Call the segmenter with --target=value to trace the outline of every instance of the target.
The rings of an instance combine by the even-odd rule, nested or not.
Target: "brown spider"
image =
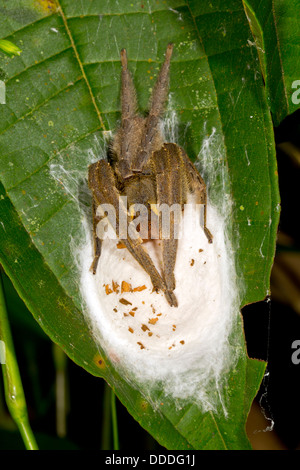
[[[111,150],[113,158],[109,161],[102,159],[89,166],[89,186],[93,194],[94,257],[91,269],[95,275],[101,251],[101,240],[97,237],[96,226],[100,219],[97,213],[98,206],[104,204],[111,204],[116,211],[115,228],[117,236],[150,277],[154,290],[164,292],[168,303],[172,306],[179,306],[174,292],[176,285],[174,273],[178,241],[174,234],[174,217],[170,211],[170,221],[171,227],[169,239],[161,237],[163,273],[159,273],[143,244],[145,236],[131,237],[130,232],[126,238],[119,233],[120,218],[125,216],[128,224],[133,220],[125,205],[119,206],[120,196],[127,196],[128,208],[133,204],[144,204],[148,208],[149,216],[154,204],[166,204],[170,206],[174,204],[180,204],[182,209],[190,193],[195,196],[196,203],[204,205],[204,224],[203,228],[209,242],[212,243],[212,236],[206,226],[206,189],[204,181],[182,148],[174,143],[164,143],[159,127],[168,93],[169,71],[173,45],[169,44],[166,51],[165,58],[152,94],[149,113],[146,118],[137,114],[136,95],[131,75],[128,69],[126,50],[121,51],[122,74],[121,103],[122,112],[121,125],[114,138]],[[161,236],[161,223],[158,230]]]

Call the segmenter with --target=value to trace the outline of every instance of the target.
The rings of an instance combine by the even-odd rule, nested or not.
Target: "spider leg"
[[[95,200],[93,200],[93,232],[94,252],[94,258],[91,267],[91,271],[95,274],[97,269],[98,263],[101,253],[101,241],[99,237],[97,236],[96,229],[98,223],[100,219],[96,214],[96,207]]]
[[[110,204],[114,207],[116,215],[115,226],[113,227],[118,237],[120,225],[120,217],[126,217],[127,223],[127,228],[130,220],[126,207],[120,203],[120,194],[115,185],[115,177],[112,169],[106,160],[100,160],[89,167],[89,185],[93,193],[95,203],[96,207],[102,204]],[[173,297],[168,291],[164,279],[161,277],[148,253],[142,246],[142,239],[139,237],[133,238],[128,234],[127,238],[120,238],[131,254],[147,273],[150,277],[152,283],[155,290],[161,290],[165,293],[167,300],[171,306],[175,304]],[[108,221],[113,225],[114,221]]]
[[[168,44],[165,56],[165,60],[162,66],[153,91],[151,101],[150,109],[145,124],[143,135],[140,146],[140,148],[132,162],[131,167],[132,171],[137,172],[141,172],[150,155],[153,142],[158,129],[159,120],[164,110],[166,100],[168,95],[169,75],[170,64],[173,48],[173,44]]]
[[[130,73],[128,69],[127,54],[125,49],[121,49],[122,78],[121,105],[122,111],[122,127],[126,127],[128,119],[129,119],[135,116],[137,107],[136,95],[132,78]]]
[[[186,175],[188,187],[189,192],[195,195],[197,204],[202,204],[204,209],[203,220],[203,229],[209,243],[212,243],[213,237],[206,225],[207,215],[207,194],[205,182],[185,152],[181,147],[180,149],[180,153],[183,160],[186,171]]]
[[[177,231],[185,196],[186,190],[186,182],[185,173],[180,156],[180,148],[175,144],[164,144],[162,148],[152,154],[151,161],[156,180],[157,202],[162,210],[162,205],[167,205],[169,208],[170,220],[170,229],[169,236],[165,238],[162,232],[162,211],[159,212],[160,230],[160,237],[162,240],[162,253],[164,277],[168,288],[172,293],[176,286],[174,271],[176,260],[178,241],[178,235]],[[176,212],[176,221],[175,218],[174,209]]]
[[[121,132],[122,137],[121,139],[120,158],[118,163],[120,172],[124,178],[132,174],[129,163],[132,151],[131,146],[131,141],[133,126],[133,119],[136,115],[137,105],[136,94],[131,74],[128,69],[127,55],[125,49],[121,49],[121,62],[122,66],[121,81]]]

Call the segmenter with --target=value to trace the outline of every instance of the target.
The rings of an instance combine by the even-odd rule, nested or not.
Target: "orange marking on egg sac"
[[[123,244],[123,243],[119,241],[117,244],[117,248],[119,249],[123,249],[127,247]]]
[[[132,289],[131,284],[125,281],[122,281],[121,286],[121,293],[128,292],[132,292]]]
[[[146,287],[144,284],[143,286],[139,286],[134,288],[133,291],[134,292],[138,292],[142,291],[146,289]]]
[[[132,303],[123,298],[122,298],[118,300],[120,301],[119,302],[124,305],[132,305]]]
[[[112,286],[113,292],[119,293],[119,284],[113,281],[112,282]]]
[[[105,286],[105,291],[107,296],[108,295],[110,294],[114,291],[110,288],[109,284],[105,284],[107,285],[103,285]]]

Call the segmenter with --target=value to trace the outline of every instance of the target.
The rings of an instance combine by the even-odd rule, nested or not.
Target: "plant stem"
[[[23,388],[18,365],[15,353],[6,307],[3,289],[2,279],[0,276],[0,338],[4,345],[5,351],[5,355],[2,366],[5,395],[6,401],[9,411],[19,430],[25,446],[27,450],[38,450],[38,447],[30,426],[28,416],[26,402]]]
[[[119,446],[118,429],[117,417],[116,406],[116,396],[112,389],[111,392],[111,406],[112,420],[113,438],[113,442],[114,450],[119,450]]]
[[[55,387],[56,393],[56,430],[57,434],[61,439],[67,435],[67,376],[66,372],[67,362],[67,357],[63,350],[59,346],[54,343],[53,346],[53,354],[56,373]]]
[[[111,438],[111,389],[108,384],[104,381],[104,385],[103,408],[102,428],[101,443],[101,450],[110,450]]]

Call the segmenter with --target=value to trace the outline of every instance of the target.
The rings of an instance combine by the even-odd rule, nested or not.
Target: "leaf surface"
[[[86,186],[87,167],[92,157],[96,160],[103,151],[104,135],[115,130],[120,116],[120,49],[126,48],[138,95],[140,110],[145,110],[167,43],[172,41],[175,46],[171,69],[171,102],[179,120],[179,142],[203,171],[208,185],[210,198],[215,204],[227,195],[233,200],[231,218],[238,276],[242,277],[241,305],[263,299],[268,291],[279,213],[279,202],[273,132],[257,51],[247,43],[253,39],[242,3],[237,0],[205,2],[176,0],[137,2],[69,1],[13,1],[0,1],[2,36],[20,47],[23,52],[19,58],[0,57],[0,65],[6,78],[6,105],[0,105],[1,235],[1,262],[24,301],[46,333],[77,363],[93,374],[105,378],[137,421],[163,445],[171,449],[227,449],[250,448],[245,432],[245,420],[264,373],[265,364],[247,357],[241,320],[236,323],[234,333],[239,343],[239,360],[227,379],[227,418],[221,413],[203,413],[196,404],[186,404],[178,410],[169,398],[159,395],[155,397],[161,403],[159,412],[115,371],[93,338],[83,316],[79,291],[79,275],[73,248],[83,238],[82,211],[91,212],[91,200]],[[212,140],[212,174],[206,174],[201,159],[203,143]],[[225,169],[228,179],[212,178],[220,167]]]
[[[274,121],[276,126],[288,115],[299,109],[300,100],[299,96],[300,82],[300,43],[299,6],[297,0],[286,1],[280,0],[269,0],[262,2],[258,0],[243,0],[244,6],[258,51],[262,70],[264,76],[268,98]],[[250,42],[249,45],[255,45]]]

